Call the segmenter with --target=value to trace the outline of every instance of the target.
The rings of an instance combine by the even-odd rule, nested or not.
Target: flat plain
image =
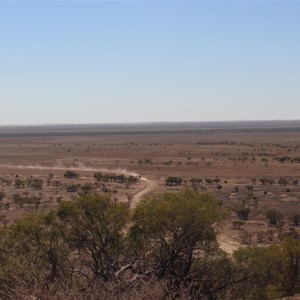
[[[265,216],[270,209],[276,209],[284,215],[284,230],[288,230],[293,225],[291,218],[294,213],[300,211],[300,184],[298,185],[300,174],[300,121],[258,122],[160,123],[100,125],[80,125],[0,127],[0,187],[3,194],[1,202],[1,213],[4,226],[32,210],[47,211],[63,200],[71,201],[73,197],[86,192],[109,193],[118,201],[138,202],[148,194],[179,190],[188,187],[213,194],[228,211],[227,221],[221,230],[220,242],[224,250],[231,252],[242,243],[275,243],[280,239],[276,228],[272,239],[266,239],[272,229]],[[95,173],[123,175],[139,178],[136,183],[128,184],[124,181],[107,180],[103,182],[94,178]],[[237,211],[241,205],[248,207],[251,212],[237,231],[232,225],[240,220]],[[181,185],[166,185],[166,179],[170,176],[182,178]],[[67,178],[63,176],[68,169],[79,174],[78,178]],[[29,184],[34,179],[42,180],[42,187],[35,187]],[[18,180],[25,185],[15,185]]]

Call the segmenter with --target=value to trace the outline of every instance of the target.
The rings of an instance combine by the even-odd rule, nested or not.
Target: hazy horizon
[[[275,123],[280,124],[284,124],[286,125],[295,123],[300,126],[300,119],[286,119],[284,120],[221,120],[199,121],[156,121],[150,122],[152,121],[144,122],[118,122],[96,123],[35,123],[29,124],[31,123],[25,124],[0,124],[0,128],[11,127],[62,127],[67,126],[65,127],[80,126],[87,127],[116,126],[122,126],[120,125],[132,126],[155,125],[153,126],[160,125],[190,125],[194,124],[199,125],[203,124],[204,125],[213,124],[211,125],[223,124],[227,125],[238,124],[260,124],[258,125],[266,124],[266,125]]]
[[[300,56],[300,2],[206,1],[81,1],[1,1],[0,6],[0,34],[1,52],[0,87],[1,115],[0,126],[13,125],[102,124],[181,122],[214,122],[300,120]]]

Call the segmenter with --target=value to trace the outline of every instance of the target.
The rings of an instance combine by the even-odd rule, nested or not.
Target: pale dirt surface
[[[237,240],[233,238],[230,234],[230,233],[223,231],[218,237],[218,242],[221,249],[227,253],[231,255],[238,249],[241,247],[241,243]]]
[[[131,206],[133,209],[143,198],[143,197],[149,194],[154,191],[158,186],[158,182],[154,180],[148,179],[144,177],[141,178],[141,179],[145,184],[145,186],[140,190],[136,193],[134,195],[132,199]]]

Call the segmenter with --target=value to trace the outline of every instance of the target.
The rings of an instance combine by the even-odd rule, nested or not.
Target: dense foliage
[[[40,299],[105,299],[138,299],[137,294],[142,294],[149,299],[173,298],[186,299],[274,299],[287,295],[292,295],[300,291],[300,241],[297,235],[286,237],[281,245],[274,245],[267,247],[251,247],[239,249],[232,257],[220,250],[217,240],[219,226],[226,215],[216,199],[207,194],[203,194],[193,190],[185,190],[177,193],[167,193],[145,199],[132,210],[125,204],[115,202],[108,196],[87,194],[71,202],[61,202],[57,209],[46,214],[29,214],[0,232],[0,298],[9,299],[17,299],[36,297]]]

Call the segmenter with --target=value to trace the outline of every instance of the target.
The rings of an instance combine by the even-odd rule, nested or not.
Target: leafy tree
[[[70,276],[73,271],[72,266],[69,262],[71,257],[68,249],[62,239],[61,234],[61,225],[53,212],[46,215],[41,215],[31,214],[19,220],[10,226],[6,231],[6,241],[2,250],[4,254],[3,258],[6,266],[0,274],[0,281],[7,280],[12,276],[13,280],[15,276],[21,276],[24,281],[30,283],[33,279],[43,285],[56,282],[60,284],[64,282],[65,278]],[[13,284],[13,281],[9,284]]]
[[[201,259],[216,252],[218,248],[216,242],[217,234],[216,225],[224,218],[224,212],[218,205],[217,201],[208,194],[201,194],[196,191],[186,190],[177,193],[166,193],[162,195],[148,198],[139,204],[134,211],[130,233],[131,242],[133,243],[131,248],[136,250],[136,257],[143,266],[145,270],[151,268],[159,278],[170,277],[175,285],[179,285],[183,279],[188,277],[196,270]]]
[[[299,234],[297,238],[290,237],[286,238],[282,245],[282,249],[283,257],[282,264],[284,281],[282,283],[282,288],[287,296],[292,296],[296,293],[300,293],[300,245]]]
[[[66,202],[62,202],[58,210],[57,215],[64,223],[66,227],[65,236],[65,240],[70,246],[79,250],[82,254],[83,264],[87,266],[93,273],[96,277],[100,277],[106,280],[113,278],[115,273],[121,266],[123,257],[120,253],[124,246],[124,230],[129,217],[129,208],[123,203],[116,203],[106,196],[94,195],[87,195],[76,199],[74,203]]]
[[[128,176],[130,177],[124,176],[124,179],[125,185],[127,189],[132,185],[138,181],[137,177],[133,176]]]
[[[71,202],[60,201],[58,208],[46,214],[29,214],[8,226],[5,216],[0,216],[0,220],[7,229],[0,228],[0,299],[20,299],[49,297],[60,299],[66,294],[61,291],[69,291],[73,298],[83,299],[97,291],[89,289],[98,281],[97,290],[107,289],[108,293],[117,282],[125,291],[129,288],[139,291],[144,282],[159,282],[164,284],[164,298],[193,299],[239,299],[243,300],[278,299],[295,294],[300,292],[300,239],[296,229],[285,232],[278,230],[282,243],[265,247],[245,246],[229,256],[219,249],[217,239],[219,226],[226,214],[217,201],[211,195],[192,190],[185,189],[180,192],[167,193],[146,198],[131,213],[126,203],[118,203],[107,196],[89,194],[75,199]],[[32,207],[40,199],[16,194],[13,201]],[[267,232],[258,232],[256,242],[273,241],[275,229]],[[252,242],[253,233],[241,231],[241,236],[245,244]],[[20,285],[28,291],[25,298],[20,289],[10,298],[10,293],[18,288]],[[232,224],[235,229],[241,229],[243,221],[234,221]],[[275,215],[279,224],[282,220],[277,211],[273,210],[271,216]]]
[[[300,287],[299,283],[300,277],[299,269],[300,255],[300,240],[290,237],[285,239],[281,245],[272,245],[268,247],[255,247],[240,249],[234,253],[234,257],[238,266],[242,268],[248,277],[248,280],[244,282],[238,287],[239,291],[239,299],[252,299],[256,300],[265,299],[278,299],[285,296],[292,296],[300,291]]]
[[[238,296],[237,299],[251,299],[255,300],[268,299],[275,299],[280,298],[282,294],[279,289],[273,288],[281,281],[281,276],[278,267],[281,260],[281,254],[278,247],[273,245],[266,248],[262,247],[257,247],[241,248],[234,253],[235,260],[238,266],[244,273],[248,280],[243,282],[237,287],[236,292]]]

